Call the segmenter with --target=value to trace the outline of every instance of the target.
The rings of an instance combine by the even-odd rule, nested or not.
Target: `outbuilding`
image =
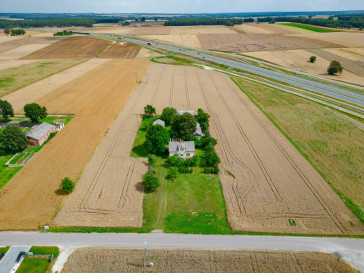
[[[32,129],[30,129],[26,135],[27,138],[30,146],[41,146],[49,137],[52,132],[55,132],[55,126],[51,124],[45,122],[39,125],[35,125]]]
[[[154,125],[160,125],[164,127],[165,127],[165,121],[161,120],[162,119],[158,119],[156,120],[151,124]]]

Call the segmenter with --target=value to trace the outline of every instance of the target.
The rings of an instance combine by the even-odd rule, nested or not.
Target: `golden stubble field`
[[[83,249],[77,249],[68,259],[62,271],[64,273],[89,272],[87,273],[118,272],[194,272],[238,272],[251,273],[258,272],[262,273],[281,272],[299,272],[322,273],[330,273],[334,271],[337,262],[337,258],[329,254],[320,252],[309,252],[267,251],[222,250],[186,249],[148,249],[151,260],[154,264],[153,268],[143,267],[144,249],[112,248],[85,248]],[[353,273],[357,271],[341,259],[336,268],[337,272],[344,273]]]
[[[66,176],[75,181],[80,174],[115,117],[127,100],[137,84],[135,75],[142,76],[148,65],[148,61],[144,59],[126,59],[124,60],[111,60],[97,67],[91,71],[39,99],[35,102],[46,106],[49,114],[61,114],[66,113],[75,115],[68,125],[39,152],[26,165],[0,192],[0,229],[16,230],[25,229],[36,229],[43,225],[51,223],[65,197],[59,190],[61,179]]]
[[[105,145],[100,146],[84,172],[74,193],[67,201],[57,218],[57,224],[81,226],[85,223],[90,223],[96,218],[102,227],[102,217],[92,213],[92,209],[117,210],[119,205],[113,200],[107,201],[104,188],[111,198],[116,190],[121,201],[125,199],[129,202],[128,191],[121,193],[120,186],[129,188],[136,182],[130,183],[128,179],[117,175],[120,170],[112,169],[118,166],[116,158],[127,158],[140,123],[143,107],[148,104],[155,106],[158,114],[164,107],[172,106],[178,109],[193,109],[204,108],[211,116],[211,135],[218,139],[217,151],[222,161],[220,165],[220,177],[226,204],[229,223],[233,230],[244,231],[314,234],[364,234],[363,226],[308,162],[268,119],[241,91],[227,76],[213,71],[194,68],[152,64],[147,71],[144,79],[121,112],[110,130],[110,135],[119,130],[121,135],[114,139],[115,144],[105,138]],[[133,199],[134,207],[139,207],[141,217],[142,203],[141,199]],[[129,165],[121,165],[125,173],[130,169]],[[105,158],[109,161],[105,164],[97,164]],[[295,221],[295,226],[290,226],[289,219]],[[129,223],[119,219],[120,224]],[[114,186],[114,191],[110,188],[109,184]],[[228,175],[228,171],[236,177]],[[105,227],[111,223],[105,222]]]

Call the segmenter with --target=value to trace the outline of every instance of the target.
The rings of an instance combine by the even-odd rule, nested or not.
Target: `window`
[[[189,157],[190,157],[190,153],[186,153],[186,156]]]
[[[178,157],[178,153],[175,153],[174,156]]]

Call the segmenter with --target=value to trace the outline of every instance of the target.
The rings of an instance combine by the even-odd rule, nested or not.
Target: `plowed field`
[[[111,42],[104,40],[90,37],[80,36],[73,36],[39,50],[24,58],[25,59],[37,59],[60,58],[92,58],[97,56],[103,52]]]
[[[117,43],[113,45],[108,49],[106,51],[101,57],[104,58],[133,58],[138,55],[141,48],[138,46],[128,43]]]
[[[258,23],[260,24],[254,23],[243,23],[243,24],[233,26],[236,28],[247,33],[264,34],[289,34],[300,33],[297,31],[293,30],[274,25],[272,25],[264,23]]]
[[[199,272],[238,272],[251,273],[258,272],[262,273],[281,272],[311,272],[330,273],[334,271],[338,259],[328,253],[312,252],[261,251],[226,250],[176,249],[149,249],[149,255],[151,260],[154,264],[153,268],[143,268],[143,260],[144,254],[142,249],[102,248],[86,248],[76,250],[69,258],[64,267],[62,273],[86,272],[90,273],[103,272]],[[354,273],[357,271],[344,261],[340,260],[336,269],[339,273]]]
[[[198,37],[203,48],[207,49],[224,51],[237,52],[258,51],[291,49],[322,48],[342,47],[332,43],[319,40],[294,36],[288,36],[269,34],[214,34],[216,35],[208,34],[200,34]]]
[[[103,221],[102,211],[93,214],[92,209],[116,210],[116,201],[108,201],[102,189],[106,189],[110,197],[115,193],[105,183],[113,183],[114,190],[120,192],[121,185],[128,187],[120,202],[129,202],[128,191],[131,184],[119,174],[115,166],[119,166],[129,153],[141,119],[140,115],[145,105],[152,104],[160,114],[164,107],[172,106],[178,109],[194,109],[203,108],[211,114],[211,135],[218,139],[217,151],[222,161],[220,165],[221,173],[220,177],[226,202],[229,222],[234,230],[246,231],[321,234],[364,234],[363,228],[358,220],[307,161],[253,103],[241,91],[226,75],[211,71],[192,68],[152,64],[146,73],[144,79],[119,115],[110,131],[111,136],[119,130],[119,136],[104,140],[105,144],[99,148],[85,170],[73,195],[68,199],[57,220],[57,224],[62,222],[66,225],[81,225],[95,221]],[[142,209],[142,202],[135,198],[134,205]],[[294,220],[295,226],[290,225],[289,219]],[[123,166],[127,172],[133,168]],[[117,219],[122,224],[124,219]],[[235,178],[227,173],[228,170]]]
[[[51,223],[65,196],[59,193],[59,187],[61,179],[67,176],[75,181],[91,157],[95,149],[104,136],[110,125],[135,88],[136,84],[135,74],[141,77],[148,65],[148,61],[143,59],[134,59],[132,60],[111,60],[69,83],[50,93],[36,102],[42,105],[46,105],[49,114],[71,113],[76,115],[42,150],[38,152],[16,176],[0,191],[0,229],[36,229],[45,224]]]

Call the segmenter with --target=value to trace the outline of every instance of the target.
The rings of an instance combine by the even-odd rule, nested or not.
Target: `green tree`
[[[12,117],[14,116],[14,111],[11,104],[7,101],[6,100],[2,101],[0,98],[0,114],[2,115],[3,121],[3,122],[7,122],[9,120],[9,116]]]
[[[9,35],[10,33],[10,29],[4,29],[4,34]]]
[[[177,110],[175,108],[171,107],[167,107],[163,109],[162,114],[160,118],[164,121],[165,121],[166,125],[171,125],[177,116]]]
[[[209,120],[210,116],[209,114],[204,112],[203,109],[199,108],[198,110],[198,114],[195,117],[197,121],[201,124],[209,124]]]
[[[176,167],[172,166],[174,167],[169,167],[168,170],[168,175],[165,177],[170,180],[175,181],[175,180],[180,174],[178,167]]]
[[[343,69],[342,64],[341,66],[340,62],[334,60],[334,61],[331,62],[327,70],[328,74],[330,75],[334,75],[338,73],[342,74]]]
[[[12,153],[19,152],[25,149],[27,144],[27,140],[25,135],[21,130],[19,127],[12,125],[7,125],[1,133],[0,131],[0,151],[3,153]]]
[[[159,186],[159,182],[157,177],[151,172],[147,172],[143,177],[143,181],[142,183],[146,192],[154,192]]]
[[[66,177],[62,179],[61,183],[61,187],[62,191],[66,193],[67,194],[71,193],[74,189],[75,185],[72,181],[72,180],[67,177]]]
[[[215,149],[209,148],[201,158],[201,166],[206,167],[212,167],[217,164],[220,163],[220,159],[217,154],[214,150]]]
[[[144,107],[144,111],[146,115],[147,114],[149,116],[151,116],[156,113],[156,109],[151,105],[146,105],[148,106]]]
[[[315,63],[316,61],[316,56],[311,56],[309,60],[311,63]]]
[[[39,105],[35,103],[31,103],[24,106],[24,108],[25,116],[29,118],[34,123],[38,123],[40,119],[45,119],[43,118],[47,117],[47,111],[45,107],[44,106],[42,107]]]
[[[184,113],[183,115],[178,115],[175,119],[172,125],[172,130],[180,136],[184,136],[190,134],[192,134],[196,129],[196,123],[192,115],[188,113]]]
[[[151,153],[161,155],[159,154],[163,154],[166,150],[166,145],[168,144],[169,140],[169,134],[167,130],[162,126],[157,124],[158,125],[153,125],[149,126],[146,133],[146,137],[145,146]]]

